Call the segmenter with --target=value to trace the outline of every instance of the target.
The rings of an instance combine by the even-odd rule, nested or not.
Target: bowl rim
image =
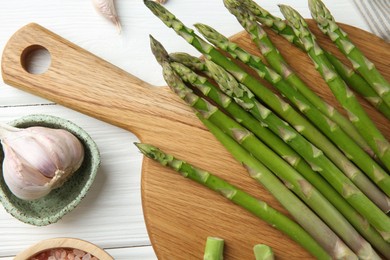
[[[61,128],[70,131],[78,137],[81,137],[85,139],[92,153],[91,156],[91,162],[92,166],[90,176],[87,182],[75,199],[68,204],[61,210],[55,214],[44,218],[31,217],[16,209],[8,196],[4,193],[3,189],[0,189],[0,202],[8,213],[20,221],[29,224],[36,226],[44,226],[55,223],[68,213],[74,209],[86,195],[95,179],[97,173],[101,162],[100,153],[97,145],[89,134],[83,129],[71,121],[67,119],[51,115],[43,114],[30,114],[16,119],[8,123],[9,125],[16,126],[19,124],[32,123],[42,124],[40,125],[46,124],[61,125]]]
[[[15,256],[14,260],[27,260],[31,257],[40,253],[47,250],[58,248],[68,248],[81,250],[90,254],[96,257],[100,260],[114,260],[114,258],[105,251],[105,250],[90,242],[82,239],[69,237],[60,237],[56,238],[52,238],[43,240],[33,245],[21,252]]]

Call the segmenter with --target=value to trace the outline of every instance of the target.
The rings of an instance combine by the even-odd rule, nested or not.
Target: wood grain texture
[[[210,171],[285,212],[269,193],[247,176],[244,170],[201,124],[187,107],[166,88],[155,88],[37,25],[31,24],[17,32],[8,43],[3,53],[2,68],[3,78],[6,83],[22,89],[133,132],[144,142],[153,144],[168,152]],[[226,259],[252,259],[252,246],[257,243],[265,243],[273,248],[278,259],[311,259],[310,255],[294,242],[279,232],[217,195],[148,160],[144,160],[142,172],[142,185],[143,207],[149,235],[159,259],[201,259],[205,241],[207,236],[218,236],[226,239]],[[314,69],[309,58],[283,40],[271,34],[276,44],[287,59],[308,84],[331,103],[335,102],[327,87]],[[390,56],[388,44],[368,33],[346,25],[342,26],[384,74],[390,79],[389,64]],[[23,51],[28,47],[37,44],[48,49],[52,57],[52,63],[48,71],[39,75],[31,75],[23,69],[21,59]],[[362,101],[367,110],[383,132],[389,137],[389,122]],[[257,52],[245,32],[232,37],[244,48],[252,52]],[[319,41],[327,48],[334,49],[326,38],[318,34]]]

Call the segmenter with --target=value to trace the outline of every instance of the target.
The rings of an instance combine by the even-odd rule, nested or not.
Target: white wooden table
[[[105,249],[116,259],[157,259],[149,240],[142,213],[140,188],[141,156],[132,143],[138,139],[133,134],[95,119],[55,104],[47,100],[28,94],[5,84],[0,81],[0,122],[7,122],[25,115],[39,113],[54,115],[68,119],[83,127],[95,140],[101,151],[102,163],[96,179],[89,193],[79,206],[57,223],[44,227],[37,227],[22,223],[15,219],[0,206],[0,260],[11,259],[14,255],[42,239],[67,236],[84,239],[94,243]],[[117,7],[123,26],[122,35],[117,33],[116,28],[97,14],[89,0],[53,0],[49,1],[37,0],[27,0],[9,1],[1,0],[0,31],[0,51],[2,51],[7,41],[14,32],[27,23],[36,22],[149,83],[159,86],[164,84],[160,69],[149,48],[149,34],[160,40],[169,51],[184,51],[194,55],[200,54],[171,30],[166,28],[143,4],[141,0],[135,1],[117,0]],[[187,26],[199,22],[211,25],[228,36],[243,30],[235,19],[225,8],[221,0],[170,0],[164,5],[179,17]],[[366,24],[351,0],[326,0],[325,2],[338,21],[369,30]],[[283,3],[292,5],[305,17],[310,17],[306,1],[300,0],[257,1],[264,7],[276,15],[281,16],[276,4]]]

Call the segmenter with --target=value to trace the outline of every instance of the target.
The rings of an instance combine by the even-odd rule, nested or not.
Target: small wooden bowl
[[[80,239],[72,238],[52,238],[54,239],[49,239],[41,241],[25,250],[17,255],[13,260],[25,260],[29,259],[34,256],[47,250],[58,248],[78,249],[90,254],[96,257],[100,260],[113,260],[115,259],[102,249],[99,247],[89,242]]]

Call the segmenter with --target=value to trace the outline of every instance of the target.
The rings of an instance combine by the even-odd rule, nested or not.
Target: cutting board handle
[[[37,24],[31,23],[18,30],[10,39],[4,48],[1,65],[3,80],[8,84],[89,115],[131,131],[136,134],[141,134],[140,130],[149,131],[155,126],[162,126],[166,127],[173,118],[184,123],[191,122],[188,116],[188,108],[176,102],[181,102],[171,93],[167,87],[155,87],[126,72]],[[29,73],[25,67],[25,61],[27,54],[38,47],[47,49],[51,57],[51,63],[47,71],[40,74]],[[174,115],[169,111],[176,111]]]

